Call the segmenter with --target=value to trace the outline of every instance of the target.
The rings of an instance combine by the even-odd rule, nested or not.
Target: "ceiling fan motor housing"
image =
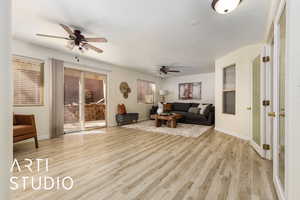
[[[81,42],[85,41],[85,39],[83,35],[82,35],[80,30],[74,30],[75,39],[74,37],[74,39],[75,45],[79,46]]]

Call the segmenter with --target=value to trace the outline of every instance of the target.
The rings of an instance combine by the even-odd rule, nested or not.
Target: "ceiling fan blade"
[[[104,38],[86,38],[84,39],[88,42],[101,42],[105,43],[108,41]]]
[[[51,38],[62,39],[70,40],[70,38],[63,37],[59,36],[48,35],[44,34],[35,34],[38,36]]]
[[[179,72],[181,71],[175,70],[168,70],[168,72]]]
[[[75,38],[75,36],[72,30],[67,26],[63,24],[60,24],[60,25],[70,36]]]
[[[86,42],[83,46],[89,49],[91,49],[97,52],[98,53],[102,53],[103,51],[103,50],[96,47],[87,43]]]
[[[169,73],[165,70],[163,69],[162,69],[159,71],[165,74]]]

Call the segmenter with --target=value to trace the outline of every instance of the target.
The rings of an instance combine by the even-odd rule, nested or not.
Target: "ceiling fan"
[[[73,50],[75,46],[82,52],[84,52],[84,50],[88,50],[90,49],[96,51],[97,53],[101,53],[104,51],[88,43],[89,42],[97,42],[104,43],[108,41],[104,38],[90,38],[83,36],[80,30],[73,30],[69,27],[68,26],[63,24],[58,24],[70,35],[67,37],[57,36],[42,34],[36,34],[37,36],[46,37],[50,38],[63,39],[68,41],[67,46],[70,50]]]
[[[165,66],[161,66],[159,70],[160,74],[168,74],[169,72],[178,73],[181,71],[177,70],[171,69],[171,67]]]

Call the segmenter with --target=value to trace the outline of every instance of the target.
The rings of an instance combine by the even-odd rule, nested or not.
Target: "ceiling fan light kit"
[[[214,10],[218,13],[223,14],[227,14],[231,12],[237,8],[238,6],[242,1],[243,0],[213,0],[212,5],[211,5]]]

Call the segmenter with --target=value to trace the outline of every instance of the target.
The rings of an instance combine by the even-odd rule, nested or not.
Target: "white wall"
[[[300,31],[299,21],[300,15],[299,9],[300,7],[300,0],[288,0],[287,3],[287,61],[286,86],[286,130],[286,135],[287,141],[286,150],[287,160],[286,165],[287,177],[287,200],[296,200],[300,199],[300,192],[299,188],[300,184],[300,158],[299,154],[300,150],[300,136],[299,132],[300,128],[300,122],[299,118],[300,108],[300,48],[300,37],[299,39]]]
[[[9,171],[10,167],[10,162],[13,156],[12,155],[12,92],[11,88],[12,84],[12,75],[10,59],[11,43],[10,37],[11,31],[11,1],[0,1],[0,24],[1,28],[0,41],[0,80],[0,168],[1,172],[0,185],[0,199],[10,199],[10,194],[9,185],[10,187],[9,179],[11,175]]]
[[[220,58],[215,61],[215,105],[216,109],[215,118],[216,122],[215,126],[217,130],[240,137],[246,139],[250,139],[250,111],[246,108],[251,106],[250,71],[252,65],[252,61],[259,55],[263,46],[259,44],[257,45],[253,45],[242,48],[230,53],[225,56]],[[222,100],[223,78],[223,68],[231,65],[236,64],[236,115],[224,114],[222,112]]]
[[[215,97],[215,74],[213,73],[204,73],[200,74],[182,76],[178,76],[169,78],[161,82],[161,88],[166,90],[168,91],[168,95],[166,97],[166,101],[171,102],[191,102],[214,103]],[[202,82],[202,99],[200,100],[191,100],[187,101],[185,100],[180,100],[178,99],[178,95],[179,91],[178,86],[179,83],[187,83],[189,82]]]
[[[45,81],[44,85],[45,89],[45,105],[37,107],[14,107],[14,113],[35,114],[37,123],[38,133],[39,139],[49,138],[50,122],[49,98],[50,78],[50,71],[49,58],[56,58],[65,61],[67,65],[70,65],[83,70],[91,71],[106,74],[108,78],[108,126],[112,126],[116,125],[115,119],[115,115],[117,111],[117,104],[122,103],[126,105],[128,112],[136,112],[140,113],[140,120],[144,120],[148,118],[148,115],[151,105],[137,104],[137,99],[136,80],[139,79],[147,80],[155,82],[158,89],[161,81],[156,77],[138,72],[104,63],[92,59],[80,58],[80,63],[74,63],[74,55],[65,53],[55,50],[39,46],[18,40],[13,40],[12,51],[14,55],[18,55],[30,57],[43,60],[46,62],[45,67]],[[124,99],[119,89],[119,84],[123,81],[127,81],[132,91],[129,95],[129,99]]]

